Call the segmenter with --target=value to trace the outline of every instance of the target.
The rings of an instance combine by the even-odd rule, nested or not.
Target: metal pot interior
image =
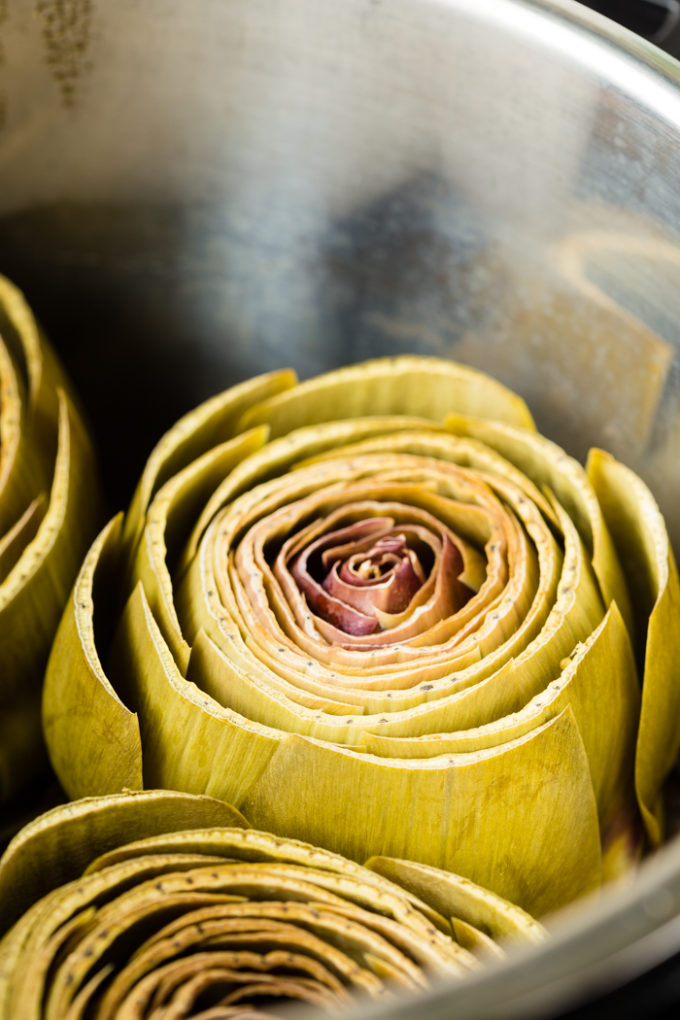
[[[111,505],[124,507],[152,444],[181,413],[217,390],[261,371],[292,364],[302,377],[366,357],[412,351],[449,357],[486,369],[526,397],[541,429],[581,458],[592,444],[604,446],[638,471],[652,485],[680,549],[680,192],[676,170],[680,130],[680,65],[656,49],[569,0],[284,0],[204,0],[199,8],[182,0],[120,1],[114,5],[80,0],[71,7],[47,0],[35,5],[9,5],[0,22],[3,58],[0,68],[0,268],[25,290],[77,385],[100,449]],[[674,917],[680,886],[677,848],[672,844],[645,864],[636,882],[556,922],[553,942],[456,988],[438,987],[422,1004],[423,1015],[508,1016],[545,1015],[629,979],[680,947],[680,927]],[[412,1015],[412,1002],[388,1015]]]

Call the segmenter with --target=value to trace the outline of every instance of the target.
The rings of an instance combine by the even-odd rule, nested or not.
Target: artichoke
[[[52,640],[83,557],[102,521],[91,446],[63,374],[21,293],[7,280],[0,276],[0,804],[6,804],[9,798],[48,767],[40,721],[42,680]]]
[[[145,791],[84,800],[52,810],[19,833],[0,862],[0,931],[14,925],[0,942],[0,1020],[57,1018],[228,1017],[272,1016],[270,1009],[290,1001],[337,1009],[361,996],[377,998],[424,988],[437,976],[464,975],[484,957],[506,953],[498,940],[539,941],[545,934],[541,926],[519,909],[458,876],[409,862],[376,857],[364,867],[317,847],[250,829],[238,810],[213,799],[163,791]]]
[[[45,679],[44,726],[54,768],[72,797],[154,786],[207,794],[237,805],[257,828],[308,841],[358,861],[377,853],[457,872],[541,917],[618,874],[664,837],[663,784],[680,746],[678,579],[662,516],[644,483],[602,450],[591,452],[586,469],[537,432],[524,402],[485,374],[439,359],[400,357],[353,366],[298,384],[290,371],[267,375],[236,386],[189,413],[160,441],[147,463],[127,515],[113,519],[90,547],[60,626]]]

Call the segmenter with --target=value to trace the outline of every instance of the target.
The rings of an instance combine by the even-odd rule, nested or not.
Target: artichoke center
[[[396,524],[392,518],[375,518],[358,520],[345,527],[330,531],[315,540],[291,559],[289,569],[312,612],[335,627],[340,633],[354,637],[379,633],[403,622],[404,615],[424,602],[418,593],[441,604],[442,616],[448,615],[465,604],[472,592],[457,580],[463,566],[460,552],[445,532],[438,534],[418,525]]]

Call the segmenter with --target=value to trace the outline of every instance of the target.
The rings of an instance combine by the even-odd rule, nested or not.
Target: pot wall
[[[680,123],[676,63],[621,30],[615,34],[631,53],[592,33],[607,23],[574,6],[474,0],[353,0],[203,1],[200,12],[185,0],[41,3],[6,5],[0,26],[3,121],[0,131],[0,265],[26,288],[81,389],[108,465],[111,500],[122,506],[151,444],[178,415],[210,393],[259,371],[291,363],[303,376],[367,356],[415,350],[445,355],[488,369],[527,397],[542,429],[582,457],[591,443],[604,445],[645,475],[659,495],[677,541],[680,536],[675,461],[680,445],[677,366],[680,202],[673,159]]]

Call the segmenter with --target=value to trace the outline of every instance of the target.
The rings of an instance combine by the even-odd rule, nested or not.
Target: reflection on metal
[[[7,116],[7,98],[4,89],[4,83],[2,80],[6,71],[6,60],[5,45],[3,37],[3,26],[6,21],[8,12],[7,7],[8,0],[0,0],[0,132],[5,125]]]
[[[65,106],[70,108],[75,102],[77,84],[82,74],[88,67],[87,59],[91,32],[92,0],[37,0],[36,13],[40,21],[47,62],[57,83]]]

